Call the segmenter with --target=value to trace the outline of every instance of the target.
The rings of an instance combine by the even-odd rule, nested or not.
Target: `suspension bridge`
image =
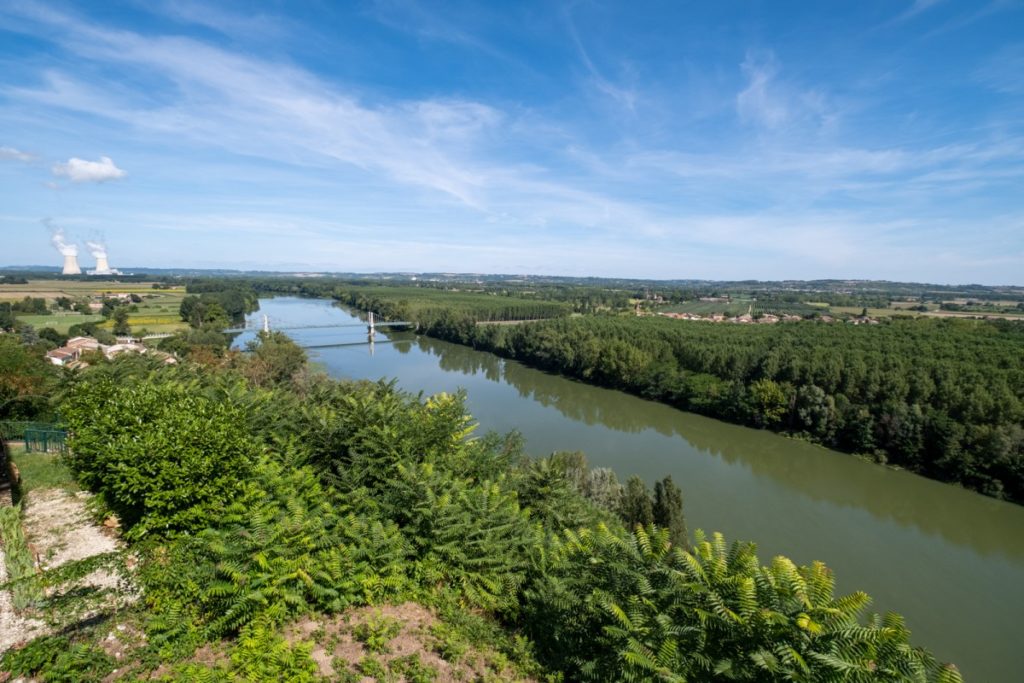
[[[348,322],[313,324],[300,324],[275,321],[267,315],[262,315],[262,325],[252,324],[249,320],[245,326],[225,329],[224,333],[236,333],[261,330],[268,333],[272,330],[280,331],[327,329],[365,328],[367,332],[366,341],[356,341],[303,345],[306,348],[323,348],[355,345],[374,344],[377,330],[379,328],[398,327],[413,327],[417,324],[406,321],[378,321],[374,313],[369,311],[366,322]]]

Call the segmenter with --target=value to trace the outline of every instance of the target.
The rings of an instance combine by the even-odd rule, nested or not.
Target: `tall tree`
[[[114,322],[113,332],[117,335],[131,335],[131,328],[128,322],[129,313],[126,307],[120,306],[114,310],[113,316]]]
[[[655,524],[668,529],[671,543],[675,546],[685,549],[689,547],[688,536],[683,508],[682,492],[669,475],[660,481],[656,482],[654,489],[653,516]]]
[[[638,476],[634,475],[629,478],[624,491],[621,515],[627,527],[631,529],[639,525],[647,526],[654,522],[652,501],[649,490],[643,480]]]

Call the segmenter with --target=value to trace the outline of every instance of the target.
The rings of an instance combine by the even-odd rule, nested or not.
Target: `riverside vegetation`
[[[478,324],[492,319],[503,298],[478,293],[476,309],[461,294],[459,306],[444,307],[444,291],[427,290],[433,306],[409,305],[408,288],[352,288],[333,292],[340,302],[418,324],[421,332],[592,383],[626,391],[712,417],[792,434],[999,498],[1024,504],[1024,323],[1014,321],[892,318],[875,325],[824,324],[811,321],[772,325],[719,325],[626,315],[587,315],[566,317],[564,310],[552,311],[547,320],[505,326]],[[530,318],[514,309],[505,319]]]
[[[686,531],[680,490],[669,478],[658,483],[653,496],[638,478],[621,487],[610,470],[588,469],[581,455],[564,453],[534,461],[523,457],[516,435],[476,437],[460,396],[408,396],[387,383],[339,382],[311,372],[300,349],[279,333],[263,334],[245,356],[208,343],[185,347],[178,366],[155,365],[144,357],[123,357],[62,375],[52,394],[72,435],[68,463],[78,481],[121,521],[141,599],[131,608],[95,616],[59,635],[41,637],[3,656],[3,670],[44,680],[99,680],[112,674],[125,679],[240,681],[277,680],[436,680],[438,672],[417,659],[337,661],[327,675],[311,656],[313,642],[293,636],[292,623],[349,614],[363,606],[419,602],[440,620],[431,633],[433,651],[451,661],[487,652],[479,680],[708,681],[959,681],[960,674],[909,643],[909,630],[898,615],[866,616],[869,597],[859,592],[837,597],[831,572],[821,562],[801,567],[781,556],[762,566],[752,544]],[[397,628],[381,616],[352,629],[372,652],[384,652]],[[115,623],[140,636],[119,663],[102,648]]]

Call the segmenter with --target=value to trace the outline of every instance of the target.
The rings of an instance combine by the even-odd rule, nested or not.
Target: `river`
[[[1024,611],[1024,508],[800,441],[683,412],[661,404],[545,373],[483,352],[409,333],[378,334],[377,344],[310,349],[311,358],[335,377],[358,379],[394,378],[404,390],[427,393],[466,391],[468,410],[480,423],[480,432],[519,430],[531,455],[546,455],[555,450],[584,450],[591,466],[610,466],[622,480],[637,473],[651,484],[669,473],[683,490],[688,528],[723,532],[728,540],[754,540],[763,565],[778,553],[804,564],[820,559],[836,572],[838,592],[864,590],[874,598],[873,610],[902,612],[913,632],[913,643],[929,647],[940,659],[957,663],[968,682],[1017,682],[1024,678],[1024,649],[1019,630]],[[263,300],[254,322],[265,313],[278,325],[359,323],[357,316],[320,299],[277,298]],[[365,327],[288,331],[298,342],[309,346],[366,340]]]

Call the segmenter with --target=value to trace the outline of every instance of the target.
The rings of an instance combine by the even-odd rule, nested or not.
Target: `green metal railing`
[[[24,421],[0,421],[0,438],[6,441],[24,441],[26,452],[53,452],[66,453],[66,431],[58,425],[51,423]]]
[[[67,451],[66,440],[66,432],[58,429],[30,429],[25,431],[24,436],[25,448],[26,452],[36,452],[51,453],[58,452],[64,455]]]

